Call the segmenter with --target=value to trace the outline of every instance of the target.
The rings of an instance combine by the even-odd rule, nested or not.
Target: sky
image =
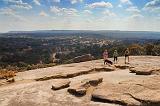
[[[42,30],[114,30],[137,31],[160,31],[160,0],[0,0],[0,32],[17,31],[21,31]]]

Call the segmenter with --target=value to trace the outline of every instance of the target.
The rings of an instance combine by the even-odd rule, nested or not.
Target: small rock
[[[7,79],[7,82],[11,83],[15,82],[15,79],[13,78],[9,79]]]
[[[54,90],[58,90],[69,87],[70,85],[69,86],[70,82],[71,81],[64,79],[66,80],[57,80],[57,81],[53,83],[52,88]]]
[[[74,86],[69,88],[68,91],[70,93],[76,96],[81,96],[85,95],[89,87],[93,86],[94,87],[98,85],[98,84],[102,82],[103,78],[90,78],[92,79],[87,79],[78,84]]]
[[[103,81],[103,78],[90,78],[92,79],[87,79],[85,80],[85,84],[88,84],[92,86],[96,86]]]
[[[87,90],[86,89],[81,87],[80,89],[80,87],[76,88],[72,87],[74,88],[69,88],[68,91],[69,93],[74,95],[77,96],[81,96],[85,95]]]
[[[142,67],[144,68],[140,67],[133,68],[133,67],[129,69],[131,73],[136,73],[138,75],[151,75],[154,70],[152,69]]]

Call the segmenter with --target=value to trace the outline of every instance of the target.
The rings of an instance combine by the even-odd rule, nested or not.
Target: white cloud
[[[17,14],[16,11],[10,8],[1,8],[0,10],[0,14],[3,15],[17,19],[20,21],[25,21],[27,20],[23,17]]]
[[[90,4],[89,3],[87,7],[92,8],[113,8],[113,6],[110,2],[106,2],[102,1],[101,2],[97,2]]]
[[[139,14],[141,12],[136,6],[132,6],[128,8],[127,7],[126,11],[134,14]]]
[[[160,14],[158,14],[157,17],[154,18],[159,21],[160,21]]]
[[[56,15],[70,16],[77,16],[78,15],[78,11],[76,9],[72,8],[60,8],[56,6],[52,6],[51,8],[50,6],[50,11],[52,12]]]
[[[145,5],[143,9],[144,10],[152,12],[159,12],[160,10],[160,0],[153,0],[145,4]]]
[[[13,9],[9,8],[1,8],[0,10],[0,14],[7,15],[14,15],[15,13],[15,11]]]
[[[18,4],[22,2],[22,0],[3,0],[4,2],[9,3],[13,3]]]
[[[56,14],[58,14],[62,11],[59,7],[53,6],[54,7],[50,7],[50,11]]]
[[[130,15],[129,19],[140,19],[144,17],[143,15],[139,14],[135,14],[131,16]]]
[[[15,8],[28,9],[26,10],[32,9],[32,6],[27,3],[26,3],[21,0],[3,0],[6,2],[12,7]]]
[[[93,20],[89,19],[87,19],[86,22],[89,23],[93,23]]]
[[[108,10],[106,10],[102,12],[103,14],[103,15],[111,17],[115,17],[116,15],[116,14]]]
[[[41,16],[48,17],[49,16],[46,12],[42,11],[38,14]]]
[[[83,2],[83,0],[70,0],[71,4],[74,4],[78,2]]]
[[[157,13],[160,13],[160,7],[158,7],[153,10],[153,11]]]
[[[120,0],[121,3],[125,4],[132,5],[132,2],[129,0]]]
[[[151,1],[145,4],[147,5],[144,6],[149,7],[159,7],[160,5],[160,0],[154,0],[152,1]]]
[[[27,4],[22,4],[20,5],[11,5],[12,9],[13,8],[26,9],[28,10],[33,8],[31,7],[33,6],[31,6]]]
[[[40,6],[41,5],[40,0],[33,0],[33,1],[35,4]]]
[[[89,10],[84,10],[83,13],[89,15],[93,13]]]

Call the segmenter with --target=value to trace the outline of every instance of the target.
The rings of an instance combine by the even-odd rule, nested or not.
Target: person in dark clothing
[[[129,57],[130,53],[129,48],[127,48],[124,55],[125,55],[125,65],[127,63],[126,61],[128,58],[128,64],[129,62]]]
[[[117,63],[118,59],[118,53],[116,49],[113,54],[114,59],[114,63]]]

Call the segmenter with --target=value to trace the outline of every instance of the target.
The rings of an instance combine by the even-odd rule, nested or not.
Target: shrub
[[[16,76],[16,71],[12,71],[2,70],[0,72],[0,79],[6,79],[11,78],[15,76]]]

